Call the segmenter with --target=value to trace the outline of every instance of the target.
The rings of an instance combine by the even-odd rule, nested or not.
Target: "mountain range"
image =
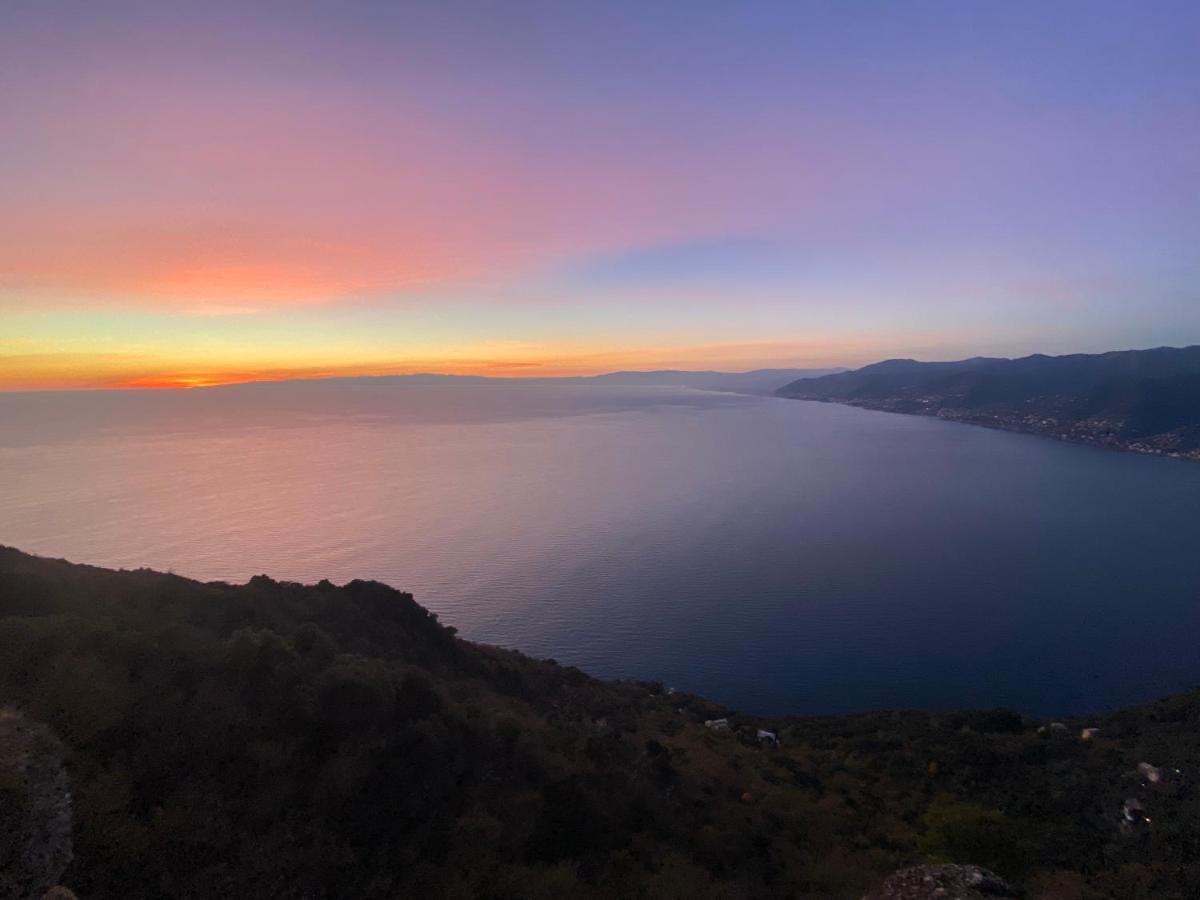
[[[796,380],[775,391],[778,397],[841,403],[890,412],[921,414],[1003,429],[1041,434],[1088,444],[1200,460],[1200,346],[1057,356],[1036,355],[1015,359],[979,357],[951,362],[921,362],[910,359],[892,359],[847,372]]]
[[[420,386],[466,384],[541,384],[564,385],[613,384],[625,386],[676,387],[741,394],[771,395],[782,386],[801,379],[814,378],[846,371],[843,367],[829,368],[770,368],[739,372],[677,370],[621,371],[589,376],[533,376],[521,378],[423,373],[391,375],[340,377],[315,379],[250,382],[221,386],[220,390],[318,383],[323,384],[363,384]]]

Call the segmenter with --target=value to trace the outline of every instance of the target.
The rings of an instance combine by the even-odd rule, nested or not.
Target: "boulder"
[[[996,898],[1013,898],[1022,896],[1017,890],[995,874],[979,866],[948,864],[944,865],[921,865],[894,872],[879,888],[865,896],[862,900],[992,900]]]
[[[56,885],[72,858],[71,821],[71,800],[67,776],[63,766],[63,746],[45,726],[28,720],[13,711],[0,709],[0,897],[13,900],[42,897]]]

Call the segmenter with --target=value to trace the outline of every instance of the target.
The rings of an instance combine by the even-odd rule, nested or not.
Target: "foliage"
[[[1012,713],[892,713],[799,719],[741,717],[707,701],[652,684],[595,681],[575,669],[460,640],[408,595],[376,583],[296,585],[258,576],[245,585],[205,584],[147,571],[115,572],[36,558],[0,547],[0,699],[52,728],[65,744],[74,805],[74,860],[62,882],[88,898],[232,897],[361,898],[860,897],[894,868],[920,861],[923,853],[1027,872],[1032,897],[1041,885],[1077,885],[1081,896],[1196,897],[1200,883],[1200,831],[1193,813],[1200,796],[1185,774],[1144,789],[1131,773],[1143,758],[1169,769],[1200,756],[1200,695],[1185,695],[1047,733]],[[1143,834],[1120,830],[1120,803],[1137,792],[1155,824]],[[734,728],[714,733],[702,722],[728,715]],[[780,747],[755,741],[758,727],[780,734]],[[1084,743],[1075,736],[1083,724],[1101,727],[1100,736]]]
[[[925,832],[919,840],[918,846],[933,862],[948,863],[973,863],[1010,876],[1019,873],[1022,867],[1021,828],[998,810],[986,808],[978,804],[961,801],[949,794],[937,794],[924,815]]]

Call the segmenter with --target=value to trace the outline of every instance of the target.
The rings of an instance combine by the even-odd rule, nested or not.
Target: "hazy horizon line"
[[[1013,360],[1042,356],[1054,358],[1077,356],[1100,356],[1115,353],[1143,352],[1168,349],[1182,350],[1200,347],[1200,343],[1114,349],[1092,353],[1080,352],[1050,354],[1034,352],[1018,356],[992,356],[980,354],[949,359],[918,359],[914,357],[892,356],[859,365],[795,366],[760,366],[744,370],[665,368],[607,370],[588,374],[521,374],[487,375],[474,372],[451,372],[424,370],[340,374],[330,371],[308,374],[289,372],[273,377],[266,373],[257,373],[243,378],[234,373],[226,380],[215,380],[221,376],[150,376],[113,384],[8,388],[0,385],[0,394],[183,391],[256,385],[306,382],[361,381],[392,379],[429,379],[483,382],[549,382],[590,381],[621,375],[685,374],[735,377],[773,371],[830,373],[855,371],[874,364],[897,360],[910,360],[922,362],[955,362],[977,359]]]

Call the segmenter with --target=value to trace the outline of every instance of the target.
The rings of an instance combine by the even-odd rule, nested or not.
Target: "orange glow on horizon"
[[[743,371],[761,368],[820,368],[847,365],[847,360],[862,358],[865,362],[877,355],[865,347],[842,344],[783,345],[754,343],[685,347],[557,353],[533,359],[526,355],[509,358],[425,356],[401,362],[376,361],[302,366],[282,364],[257,368],[219,367],[173,367],[163,360],[54,357],[41,358],[36,366],[10,358],[16,367],[6,367],[0,356],[0,390],[192,389],[255,382],[428,374],[511,378],[584,377],[622,370],[657,370],[661,369]]]
[[[211,387],[229,384],[243,383],[239,378],[228,379],[217,376],[192,376],[179,375],[175,376],[153,376],[134,378],[111,386],[123,389],[162,389],[169,388],[188,389],[202,387]]]

